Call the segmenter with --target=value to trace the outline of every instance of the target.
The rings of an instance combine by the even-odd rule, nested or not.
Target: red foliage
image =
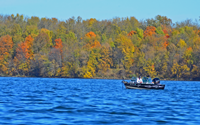
[[[163,30],[164,34],[168,34],[167,30]]]
[[[164,29],[163,31],[167,39],[168,38],[170,37],[167,31],[167,30]]]
[[[169,38],[170,37],[169,34],[164,35],[167,37],[165,38]]]

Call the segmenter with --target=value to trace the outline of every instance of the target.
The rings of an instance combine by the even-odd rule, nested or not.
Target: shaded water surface
[[[22,78],[0,77],[0,124],[19,125],[19,124],[30,125],[34,124],[37,125],[47,125],[52,124],[56,125],[69,124],[85,124],[89,125],[102,124],[109,124],[144,125],[167,124],[165,125],[177,124],[196,125],[200,124],[200,82],[186,81],[161,81],[161,83],[166,85],[165,90],[143,90],[125,89],[120,80],[110,80],[88,79],[76,79],[54,78]]]

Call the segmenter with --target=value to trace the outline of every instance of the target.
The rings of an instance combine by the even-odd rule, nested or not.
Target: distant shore
[[[97,77],[89,78],[75,77],[38,77],[24,76],[0,76],[1,77],[10,77],[19,78],[17,77],[22,78],[62,78],[77,79],[105,79],[112,80],[112,79],[116,80],[120,80],[121,79],[122,81],[122,78],[113,78],[115,77],[112,78],[108,77],[110,78],[104,77]],[[163,79],[161,78],[162,81],[200,81],[200,80],[189,80],[177,79],[179,80],[173,79]],[[123,80],[129,80],[132,78],[126,78]]]

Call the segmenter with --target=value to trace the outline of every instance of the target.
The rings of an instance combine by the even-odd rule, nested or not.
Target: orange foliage
[[[192,48],[190,47],[188,48],[186,49],[188,50],[192,50]]]
[[[87,33],[86,36],[90,38],[90,39],[97,36],[96,35],[94,32],[91,31]]]
[[[20,43],[22,44],[18,44],[18,48],[16,50],[17,53],[16,56],[19,60],[23,58],[24,56],[26,59],[30,58],[30,56],[28,52],[28,45],[24,42]]]
[[[8,35],[1,37],[0,40],[0,56],[7,55],[9,55],[10,52],[13,47],[13,43],[12,38]]]
[[[9,65],[8,61],[8,58],[11,57],[12,50],[13,46],[13,42],[11,37],[8,35],[4,36],[3,35],[0,39],[0,72],[2,72],[6,74],[8,74],[8,70],[9,68],[8,63]]]
[[[96,38],[96,34],[94,32],[90,31],[91,32],[88,32],[85,36],[89,38],[90,38],[89,43],[87,43],[84,47],[84,48],[88,48],[88,49],[92,48],[96,48],[101,47],[101,45],[99,41],[95,39],[91,39],[94,38]]]
[[[165,49],[169,44],[168,41],[165,41],[164,44]]]
[[[33,39],[30,35],[25,38],[25,43],[26,43],[28,48],[27,48],[30,55],[32,52],[31,47],[32,47],[34,39]]]
[[[131,35],[136,34],[136,31],[133,31],[133,30],[129,32],[128,35],[129,36],[133,36]]]
[[[57,18],[52,18],[53,23],[54,22],[58,22]]]
[[[99,41],[95,41],[93,42],[95,43],[91,44],[91,48],[96,48],[101,47],[101,45]]]
[[[90,49],[97,48],[101,47],[101,46],[100,42],[96,40],[94,41],[91,40],[91,41],[84,46],[84,48]]]
[[[144,37],[149,36],[153,36],[151,35],[155,34],[156,28],[153,26],[147,26],[146,30],[144,32]]]
[[[31,49],[33,42],[34,39],[30,36],[30,35],[26,37],[25,41],[20,44],[18,44],[18,48],[16,48],[17,55],[16,53],[16,55],[18,59],[22,59],[24,56],[26,59],[30,59],[33,55],[32,49]]]
[[[63,44],[62,46],[62,41],[59,37],[58,39],[55,39],[55,44],[54,48],[61,50],[59,51],[62,52]]]

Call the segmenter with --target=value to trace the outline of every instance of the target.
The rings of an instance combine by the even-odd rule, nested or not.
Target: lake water
[[[161,83],[166,85],[165,90],[145,90],[125,89],[121,82],[123,80],[112,80],[90,79],[77,79],[55,78],[22,78],[0,77],[0,124],[23,125],[47,125],[51,124],[55,125],[74,124],[94,125],[98,124],[129,125],[154,125],[159,124],[170,125],[175,124],[196,125],[200,124],[200,82],[192,81],[161,81]]]

